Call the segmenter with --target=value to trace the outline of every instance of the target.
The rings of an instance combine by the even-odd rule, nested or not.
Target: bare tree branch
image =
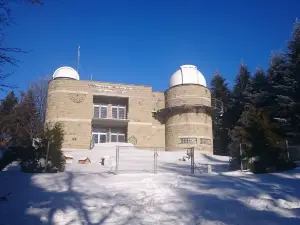
[[[7,47],[3,46],[3,41],[5,36],[4,31],[6,27],[13,23],[12,16],[12,11],[10,7],[10,3],[14,1],[12,0],[0,0],[0,37],[1,35],[0,42],[0,91],[4,91],[6,89],[14,88],[17,86],[7,84],[5,83],[6,79],[12,75],[12,74],[13,73],[4,71],[4,66],[8,64],[8,65],[17,66],[19,61],[13,56],[12,55],[16,53],[28,53],[19,48]],[[23,2],[31,4],[42,4],[42,0],[15,0],[15,2]]]
[[[48,88],[48,84],[51,79],[51,76],[46,76],[44,77],[40,77],[35,81],[32,83],[30,87],[32,91],[34,98],[35,103],[40,117],[41,122],[45,122],[45,118],[47,102]]]

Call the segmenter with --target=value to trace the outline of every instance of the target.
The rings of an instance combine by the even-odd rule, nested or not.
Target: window
[[[125,142],[125,135],[123,134],[118,134],[118,142]]]
[[[107,134],[100,133],[99,136],[100,136],[100,140],[99,143],[106,143],[107,141]]]
[[[101,112],[100,117],[101,118],[107,118],[107,106],[105,105],[101,105],[101,109],[100,114]]]
[[[112,118],[117,119],[118,119],[118,107],[117,106],[113,106],[112,109]]]
[[[200,144],[212,145],[211,144],[211,139],[205,138],[200,138]]]
[[[125,119],[126,117],[126,112],[125,108],[126,110],[125,106],[114,105],[113,107],[112,105],[112,118],[117,119]]]
[[[110,141],[113,142],[118,142],[117,139],[118,135],[116,134],[111,134],[110,139],[111,137]]]
[[[95,144],[111,142],[126,142],[125,137],[125,130],[121,128],[93,128],[92,134],[93,136],[93,140]]]
[[[119,119],[125,119],[126,115],[125,117],[125,107],[119,107]]]
[[[100,107],[98,106],[94,106],[94,118],[99,118]]]
[[[98,141],[98,134],[93,133],[93,141],[94,143],[98,143],[99,139]]]
[[[107,105],[94,105],[94,118],[107,118]]]
[[[196,144],[197,142],[197,138],[191,137],[183,137],[185,138],[180,138],[180,143],[183,144]]]

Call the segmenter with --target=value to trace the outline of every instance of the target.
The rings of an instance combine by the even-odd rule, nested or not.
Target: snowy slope
[[[183,170],[171,168],[166,168],[157,174],[134,172],[115,175],[99,171],[99,165],[93,163],[89,165],[69,164],[66,172],[55,174],[24,174],[16,170],[17,165],[13,164],[4,172],[0,172],[0,197],[11,192],[6,201],[0,201],[0,225],[27,225],[44,224],[67,225],[118,224],[122,225],[137,224],[183,224],[192,225],[197,224],[210,225],[214,224],[223,225],[248,225],[252,224],[275,225],[283,224],[290,225],[300,224],[300,169],[283,173],[256,175],[250,173],[234,172],[203,173],[197,172],[193,177]],[[198,155],[198,163],[205,164],[210,163],[223,164],[226,160],[222,157],[214,157],[202,155]],[[175,162],[176,153],[174,158],[168,155],[165,160]]]
[[[65,156],[72,157],[74,161],[66,166],[70,171],[85,170],[83,171],[111,172],[115,172],[116,160],[116,148],[112,147],[102,147],[100,148],[96,148],[91,151],[73,151],[65,152]],[[145,149],[147,148],[140,149],[132,147],[119,147],[119,160],[118,171],[121,173],[143,172],[154,173],[154,148]],[[157,168],[158,172],[181,172],[190,173],[190,160],[182,161],[178,160],[186,156],[187,150],[175,150],[173,151],[157,151]],[[224,156],[205,155],[195,151],[195,156],[196,170],[199,172],[207,172],[207,165],[212,165],[212,172],[220,172],[227,171],[229,158]],[[77,162],[88,157],[91,161],[91,164],[80,167],[77,166]],[[106,158],[107,162],[104,166],[100,166],[101,158]]]

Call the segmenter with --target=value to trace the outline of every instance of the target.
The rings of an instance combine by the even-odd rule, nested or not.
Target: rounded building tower
[[[192,65],[183,65],[174,73],[170,79],[170,86],[165,92],[165,108],[157,112],[159,117],[164,119],[165,125],[165,146],[168,148],[180,148],[193,147],[197,150],[209,153],[213,153],[212,139],[213,141],[212,128],[212,121],[211,114],[212,110],[211,103],[211,95],[210,91],[206,86],[206,81],[204,77],[197,67]]]

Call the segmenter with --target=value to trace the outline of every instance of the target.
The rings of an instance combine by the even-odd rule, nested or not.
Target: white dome
[[[197,67],[192,65],[184,65],[182,66],[181,66],[179,70],[178,70],[171,76],[170,81],[170,87],[183,84],[198,84],[203,86],[206,87],[206,81],[202,73],[198,70],[197,71]]]
[[[62,67],[61,67],[56,70],[53,75],[53,79],[62,78],[72,79],[79,80],[79,75],[76,70],[70,67],[66,66]]]

